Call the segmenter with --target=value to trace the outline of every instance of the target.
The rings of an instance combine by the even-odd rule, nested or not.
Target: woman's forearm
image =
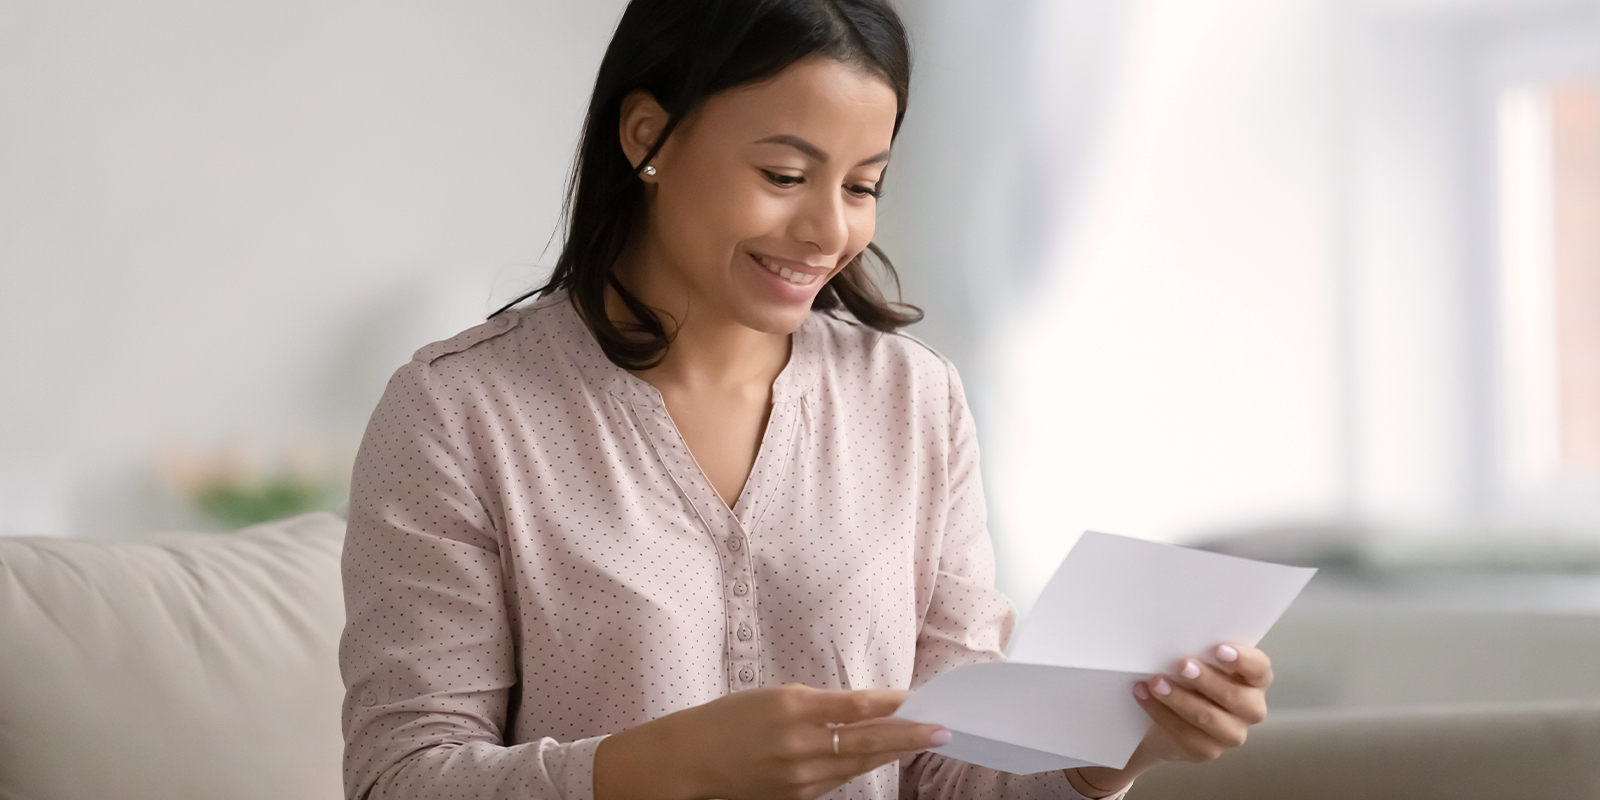
[[[679,738],[672,734],[672,715],[668,716],[604,738],[596,750],[593,767],[593,784],[594,800],[690,800],[698,796],[687,761],[675,746]]]

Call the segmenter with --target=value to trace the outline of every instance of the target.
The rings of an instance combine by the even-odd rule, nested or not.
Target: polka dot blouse
[[[562,293],[422,349],[394,375],[369,424],[355,467],[343,571],[348,620],[341,645],[346,793],[350,798],[590,799],[593,755],[602,737],[734,692],[795,681],[823,689],[910,688],[957,664],[1000,659],[1014,619],[1011,605],[995,590],[973,424],[954,369],[919,342],[816,312],[793,335],[790,361],[773,384],[771,416],[746,486],[731,510],[699,471],[654,387],[610,362]],[[1016,777],[928,753],[852,779],[829,798],[1078,798],[1061,772]]]

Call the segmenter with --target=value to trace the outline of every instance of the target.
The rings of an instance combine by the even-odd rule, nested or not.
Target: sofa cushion
[[[1211,764],[1176,764],[1160,767],[1137,782],[1128,800],[1442,800],[1573,800],[1600,797],[1600,702],[1576,701],[1569,703],[1488,707],[1414,708],[1385,711],[1335,710],[1285,712],[1262,724],[1243,747]]]
[[[337,665],[337,644],[344,618],[338,565],[345,523],[321,512],[227,534],[166,534],[127,542],[0,537],[0,799],[47,800],[97,797],[230,800],[341,798],[339,709],[343,691]]]

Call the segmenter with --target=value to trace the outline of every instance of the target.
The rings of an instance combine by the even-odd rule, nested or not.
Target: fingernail
[[[1133,694],[1140,700],[1147,700],[1151,698],[1148,690],[1143,682],[1136,682],[1133,686]]]
[[[1180,674],[1187,679],[1195,679],[1199,677],[1201,673],[1199,666],[1194,660],[1187,660]]]
[[[1238,656],[1238,651],[1233,647],[1226,644],[1222,644],[1217,647],[1215,652],[1219,660],[1226,662],[1233,662],[1237,660]]]
[[[946,729],[941,729],[930,735],[929,740],[930,746],[935,747],[941,747],[950,743],[953,737],[952,732]]]
[[[1163,678],[1158,678],[1154,683],[1152,688],[1155,694],[1165,696],[1171,694],[1172,689],[1169,683]]]

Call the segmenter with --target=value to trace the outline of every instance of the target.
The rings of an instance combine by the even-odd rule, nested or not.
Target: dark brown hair
[[[886,0],[632,0],[625,10],[602,60],[568,185],[562,216],[567,228],[562,250],[549,281],[499,309],[497,315],[528,299],[567,289],[610,361],[633,371],[656,365],[671,342],[658,314],[625,289],[612,273],[627,240],[643,221],[646,197],[637,172],[650,163],[680,121],[710,95],[769,78],[805,56],[820,55],[875,72],[893,88],[898,102],[893,134],[897,134],[906,109],[911,67],[909,44],[901,20]],[[844,309],[866,326],[888,332],[921,320],[922,312],[914,306],[886,300],[858,253],[814,298],[813,310]],[[637,168],[628,161],[618,140],[622,99],[633,90],[647,90],[669,114],[669,122]],[[620,328],[608,316],[604,302],[607,285],[616,291],[638,322]],[[889,278],[899,287],[893,265],[875,244],[868,245]]]

